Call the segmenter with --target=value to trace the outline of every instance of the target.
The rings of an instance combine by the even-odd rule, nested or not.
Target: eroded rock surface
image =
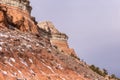
[[[50,40],[43,37],[45,36],[41,36],[39,37],[33,34],[29,33],[22,32],[18,30],[14,30],[3,29],[5,30],[0,30],[0,76],[1,80],[93,80],[99,78],[102,80],[104,80],[104,79],[89,69],[87,65],[85,63],[81,62],[75,58],[69,55],[63,54],[65,53],[58,50],[60,49],[56,49],[55,47],[52,47],[49,41]]]
[[[69,37],[65,34],[58,31],[51,22],[47,21],[48,22],[42,22],[37,25],[37,23],[34,18],[30,15],[31,10],[31,6],[29,4],[29,0],[0,0],[0,80],[105,80],[105,79],[91,70],[88,65],[84,62],[80,61],[73,49],[69,48],[67,41]]]
[[[76,57],[77,56],[75,52],[74,53],[74,49],[69,48],[69,46],[67,42],[68,40],[68,36],[66,34],[62,33],[56,29],[52,22],[48,21],[44,21],[46,22],[42,22],[38,23],[38,26],[42,29],[49,33],[51,35],[50,38],[51,45],[58,48],[60,51],[66,53],[64,54],[72,55]]]
[[[30,32],[35,33],[37,34],[38,32],[36,22],[35,22],[33,17],[31,17],[29,8],[31,7],[29,6],[28,2],[24,2],[21,0],[23,2],[19,2],[19,0],[1,0],[0,3],[1,3],[0,6],[0,16],[1,20],[0,21],[0,25],[4,26],[4,28],[9,28],[13,29],[16,28],[24,32]],[[24,7],[22,6],[23,4],[24,6]]]

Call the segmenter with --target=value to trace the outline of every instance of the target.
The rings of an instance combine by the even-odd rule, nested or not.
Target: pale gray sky
[[[63,32],[67,34],[69,37],[69,41],[70,47],[74,48],[76,52],[80,58],[85,60],[88,64],[94,64],[102,68],[106,68],[109,72],[115,73],[115,74],[120,76],[120,62],[119,64],[120,56],[120,0],[31,0],[31,4],[33,8],[32,15],[35,16],[37,21],[43,21],[47,20],[52,21],[57,28],[58,29]]]

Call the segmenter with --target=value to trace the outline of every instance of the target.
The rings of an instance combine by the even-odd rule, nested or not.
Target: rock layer
[[[36,33],[37,35],[38,32],[36,22],[35,22],[33,17],[31,17],[30,12],[30,10],[28,8],[30,7],[29,4],[25,3],[27,5],[24,5],[25,9],[26,10],[24,10],[17,6],[18,7],[12,6],[12,3],[11,5],[12,0],[1,0],[3,1],[0,1],[0,3],[3,3],[1,4],[0,5],[0,15],[2,18],[2,22],[1,20],[0,25],[2,25],[5,27],[3,28],[8,28],[12,29],[16,28],[24,32],[29,32]],[[14,1],[17,2],[19,2],[17,0],[13,0]],[[24,3],[22,2],[21,2],[22,4]],[[3,2],[6,1],[5,3]],[[6,2],[8,1],[8,3]]]
[[[50,34],[51,36],[50,37],[50,41],[52,45],[53,46],[57,48],[62,52],[64,52],[66,54],[76,56],[76,52],[75,54],[74,49],[69,48],[69,46],[67,42],[68,40],[68,36],[66,34],[62,33],[55,28],[55,26],[51,23],[53,22],[48,21],[44,21],[46,22],[42,22],[38,23],[39,28],[43,29],[44,30]]]

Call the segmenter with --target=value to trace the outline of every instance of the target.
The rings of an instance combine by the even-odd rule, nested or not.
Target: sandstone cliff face
[[[44,30],[50,34],[51,35],[50,38],[51,45],[58,48],[60,51],[65,53],[66,54],[70,55],[77,56],[75,52],[74,53],[74,49],[69,48],[69,46],[67,42],[68,38],[69,37],[65,34],[58,31],[52,23],[53,22],[47,21],[43,22],[38,23],[39,28],[40,28]]]
[[[67,41],[69,37],[65,34],[58,31],[51,22],[44,22],[40,23],[37,25],[34,19],[32,19],[30,14],[31,8],[29,5],[29,0],[0,0],[0,50],[0,80],[105,80],[104,78],[92,71],[86,63],[79,60],[78,59],[74,50],[69,48]],[[20,6],[23,5],[22,7]]]
[[[3,25],[5,29],[6,28],[12,28],[12,29],[16,28],[24,32],[27,32],[38,33],[37,27],[35,22],[31,16],[30,17],[30,13],[29,9],[26,8],[29,7],[29,4],[25,3],[28,5],[24,5],[23,9],[22,7],[22,3],[20,8],[19,4],[20,4],[17,0],[5,0],[7,1],[3,0],[1,2],[0,0],[1,5],[0,3],[0,17],[2,17],[2,19],[0,23],[0,25]],[[12,1],[14,1],[14,4],[12,4]],[[18,6],[15,5],[17,5],[18,3]]]

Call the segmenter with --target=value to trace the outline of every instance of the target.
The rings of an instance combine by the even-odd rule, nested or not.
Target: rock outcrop
[[[24,32],[31,32],[37,34],[38,32],[36,22],[35,23],[33,16],[32,18],[30,14],[31,10],[31,6],[29,5],[29,1],[27,0],[0,0],[0,15],[2,18],[0,22],[0,26],[1,24],[3,28],[4,25],[4,28],[9,28],[13,29],[16,28]]]
[[[69,46],[67,42],[68,40],[68,36],[66,34],[62,33],[56,29],[54,25],[51,23],[53,22],[47,21],[43,22],[38,23],[39,28],[43,29],[44,30],[50,34],[50,39],[51,45],[59,49],[60,51],[65,53],[66,54],[74,56],[77,56],[75,52],[74,53],[74,49],[69,48]]]

